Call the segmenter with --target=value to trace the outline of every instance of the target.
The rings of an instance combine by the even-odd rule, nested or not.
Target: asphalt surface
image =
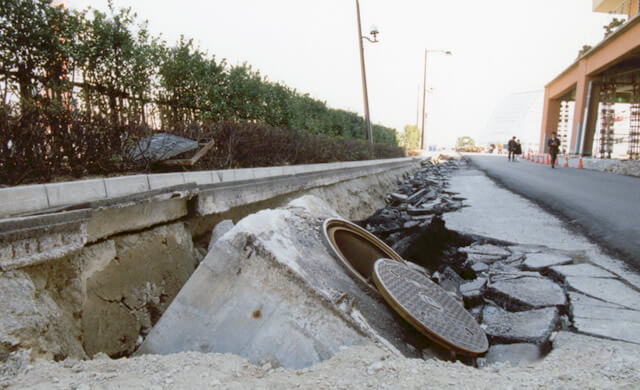
[[[590,170],[558,167],[552,169],[547,165],[536,164],[525,160],[510,163],[506,156],[497,156],[468,154],[464,156],[477,168],[483,171],[491,178],[506,188],[531,200],[564,219],[572,226],[583,232],[592,240],[621,258],[637,269],[640,269],[640,178]]]

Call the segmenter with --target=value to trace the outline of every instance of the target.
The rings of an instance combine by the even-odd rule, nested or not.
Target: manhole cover
[[[377,290],[372,280],[373,274],[373,268],[376,261],[381,258],[388,258],[404,264],[404,260],[394,251],[382,241],[366,230],[357,225],[341,219],[333,218],[328,218],[323,225],[323,231],[326,239],[336,255],[350,272],[357,278],[362,281],[373,290]]]
[[[475,320],[466,310],[435,283],[419,273],[396,261],[383,258],[376,261],[374,267],[373,280],[379,291],[386,301],[406,320],[423,334],[443,346],[463,355],[476,356],[485,352],[488,348],[488,342],[485,334]]]

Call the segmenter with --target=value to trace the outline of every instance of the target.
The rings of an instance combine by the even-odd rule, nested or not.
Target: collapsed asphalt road
[[[512,191],[532,200],[569,221],[571,225],[578,228],[598,244],[620,256],[636,269],[640,269],[640,209],[638,205],[640,198],[640,178],[596,171],[560,167],[553,169],[546,165],[539,165],[527,161],[509,162],[505,156],[469,155],[464,157],[497,182]]]

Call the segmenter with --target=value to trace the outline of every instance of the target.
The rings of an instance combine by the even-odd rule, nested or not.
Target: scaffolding
[[[571,129],[571,120],[570,120],[573,109],[573,105],[571,102],[563,100],[560,104],[560,112],[558,124],[557,129],[557,135],[561,143],[561,153],[564,154],[568,148],[569,142],[569,137]]]
[[[634,77],[633,90],[631,99],[630,110],[629,142],[628,151],[628,155],[630,159],[637,160],[640,158],[640,85]]]
[[[613,151],[614,137],[614,128],[615,112],[614,107],[616,95],[616,85],[613,83],[609,83],[603,82],[600,94],[600,121],[600,130],[598,142],[598,157],[610,159]]]

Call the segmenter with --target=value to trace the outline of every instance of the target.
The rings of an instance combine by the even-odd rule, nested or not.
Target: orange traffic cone
[[[550,165],[550,157],[548,153],[546,155],[546,161],[545,165]]]
[[[577,169],[583,169],[582,155],[580,155]]]
[[[565,162],[563,166],[564,167],[569,167],[568,160],[568,156],[565,152]]]

